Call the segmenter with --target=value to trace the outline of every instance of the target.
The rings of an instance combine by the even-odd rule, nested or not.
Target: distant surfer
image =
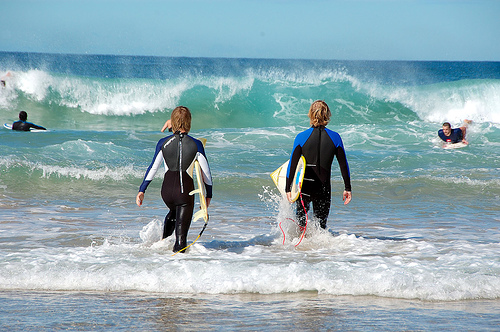
[[[331,115],[328,105],[324,101],[318,100],[313,102],[309,110],[308,116],[310,119],[311,128],[297,135],[295,139],[287,173],[287,178],[285,191],[288,199],[291,203],[291,188],[294,174],[300,157],[304,156],[306,160],[306,167],[302,189],[301,199],[296,200],[297,207],[296,212],[297,218],[300,226],[304,226],[306,221],[306,214],[309,210],[311,201],[315,217],[319,219],[320,225],[325,230],[330,208],[331,198],[331,186],[330,182],[331,172],[331,166],[335,155],[338,161],[345,188],[343,195],[344,204],[348,204],[352,199],[349,167],[342,140],[339,134],[325,127],[329,122]]]
[[[136,198],[137,205],[141,206],[144,199],[145,190],[153,179],[160,165],[164,163],[165,171],[161,194],[164,202],[170,210],[164,221],[163,239],[173,234],[174,230],[176,238],[173,251],[178,252],[186,247],[187,236],[193,214],[194,204],[194,196],[189,194],[194,188],[194,180],[187,172],[192,166],[195,160],[198,160],[202,170],[206,193],[206,202],[208,207],[212,197],[212,184],[211,173],[202,142],[188,135],[191,125],[191,113],[187,107],[179,106],[172,111],[171,122],[173,134],[163,138],[158,141],[153,159],[146,173]]]
[[[19,120],[14,122],[12,126],[12,130],[23,131],[29,131],[32,129],[46,130],[46,128],[34,124],[26,121],[28,116],[26,112],[24,111],[20,111],[19,116]]]
[[[6,86],[7,80],[11,78],[12,76],[13,75],[9,72],[8,71],[5,75],[0,78],[0,84],[2,88],[5,88]]]
[[[451,128],[451,124],[448,122],[443,123],[442,128],[438,132],[438,136],[445,142],[452,144],[461,142],[465,144],[469,144],[468,143],[465,138],[466,136],[466,130],[468,126],[472,121],[465,119],[461,127],[457,128]]]

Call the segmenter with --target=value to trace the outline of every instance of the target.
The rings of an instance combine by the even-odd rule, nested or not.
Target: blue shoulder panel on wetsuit
[[[292,151],[292,155],[291,155],[287,170],[287,178],[290,178],[290,168],[292,163],[291,160],[293,156],[295,150],[299,147],[301,148],[305,143],[308,139],[312,133],[314,128],[312,127],[305,131],[298,134],[295,139]]]
[[[294,140],[294,145],[287,170],[287,179],[285,191],[290,189],[292,175],[291,170],[295,168],[301,155],[304,155],[309,168],[314,170],[314,172],[320,181],[324,182],[328,180],[331,172],[331,162],[336,155],[346,189],[350,191],[350,172],[342,140],[339,134],[323,126],[321,127],[312,127],[303,132],[299,133]],[[325,139],[321,140],[321,132],[324,130],[327,134],[329,139]],[[320,152],[323,148],[324,155],[320,156]]]
[[[174,135],[170,135],[159,140],[156,146],[155,153],[151,163],[148,168],[145,174],[144,179],[140,187],[139,192],[145,192],[145,191],[152,180],[146,180],[146,179],[152,168],[159,153],[162,149],[162,147],[166,140],[172,137]]]
[[[344,148],[342,140],[339,134],[325,127],[325,131],[326,131],[336,147],[340,147]]]
[[[295,139],[294,144],[294,148],[298,145],[303,146],[312,133],[314,129],[313,127],[312,127],[307,130],[303,132],[299,133]]]
[[[202,153],[205,156],[203,144],[200,140],[197,139],[192,137],[193,136],[187,135],[190,137],[194,140],[197,146],[198,150],[198,152]]]

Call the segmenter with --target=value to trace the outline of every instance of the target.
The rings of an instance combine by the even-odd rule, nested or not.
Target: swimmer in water
[[[46,128],[34,124],[26,121],[28,116],[26,112],[22,110],[19,114],[19,120],[13,123],[12,128],[12,130],[21,131],[29,131],[32,129],[46,130]]]

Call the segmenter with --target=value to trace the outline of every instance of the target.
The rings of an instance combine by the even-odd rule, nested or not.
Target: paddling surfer
[[[453,144],[456,143],[461,142],[465,144],[469,144],[468,143],[465,138],[466,136],[466,130],[468,125],[473,121],[465,119],[461,127],[457,128],[451,128],[451,124],[448,122],[443,123],[442,128],[438,132],[438,136],[445,142]]]
[[[7,86],[7,80],[11,79],[12,75],[10,72],[7,72],[5,75],[0,78],[0,85],[2,88],[6,88]]]
[[[26,111],[20,111],[19,116],[19,120],[14,122],[12,126],[12,130],[21,131],[29,131],[32,129],[46,130],[46,128],[37,125],[26,121],[28,116]]]

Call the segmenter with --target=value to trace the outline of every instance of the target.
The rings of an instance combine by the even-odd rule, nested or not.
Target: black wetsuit
[[[147,170],[139,191],[144,192],[154,177],[163,160],[166,170],[161,191],[162,198],[167,206],[170,210],[165,218],[164,225],[163,238],[170,236],[175,230],[176,240],[174,247],[174,251],[176,252],[186,247],[187,237],[188,232],[191,222],[194,206],[194,195],[188,195],[194,188],[194,182],[191,174],[195,160],[199,161],[202,172],[206,190],[206,198],[212,198],[212,181],[209,167],[204,150],[203,145],[200,141],[188,135],[178,132],[162,139],[157,144],[155,154],[152,162]]]
[[[294,174],[300,157],[304,156],[306,160],[306,167],[302,189],[302,199],[296,200],[297,218],[300,225],[304,226],[306,221],[304,207],[308,212],[310,203],[312,202],[315,217],[319,219],[321,228],[326,228],[327,219],[329,214],[331,198],[331,185],[330,181],[331,171],[331,166],[334,158],[336,155],[343,179],[346,192],[351,190],[349,167],[344,149],[342,140],[339,134],[322,126],[318,127],[312,127],[296,136],[287,173],[286,192],[290,192]]]
[[[20,120],[17,121],[12,124],[12,130],[23,131],[29,131],[33,128],[34,129],[47,130],[44,127],[36,125],[32,123]]]

